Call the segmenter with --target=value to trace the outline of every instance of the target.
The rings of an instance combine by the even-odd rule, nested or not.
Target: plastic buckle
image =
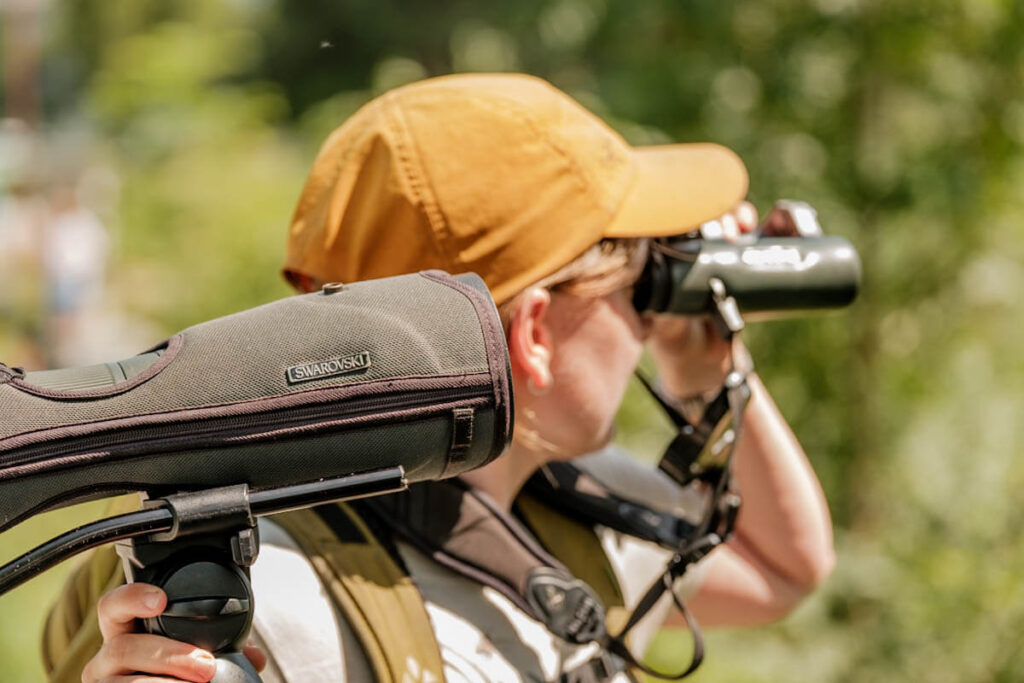
[[[735,299],[728,294],[724,282],[717,278],[710,278],[709,283],[714,305],[712,316],[723,336],[727,339],[740,332],[744,329],[744,322]]]

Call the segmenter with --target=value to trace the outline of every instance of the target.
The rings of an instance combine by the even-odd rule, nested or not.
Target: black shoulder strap
[[[412,485],[406,492],[366,500],[364,504],[394,532],[442,565],[470,579],[499,591],[525,612],[546,625],[551,632],[569,642],[584,643],[605,638],[605,609],[599,598],[587,584],[572,576],[563,564],[544,549],[508,514],[501,510],[486,496],[453,479]]]
[[[630,536],[655,543],[670,550],[676,551],[697,533],[697,526],[680,517],[622,497],[613,493],[595,478],[570,462],[554,462],[541,467],[526,484],[526,491],[548,505],[568,516],[588,524],[600,524]]]

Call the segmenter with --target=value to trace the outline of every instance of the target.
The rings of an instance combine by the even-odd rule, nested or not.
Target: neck
[[[459,476],[462,480],[471,486],[484,492],[490,497],[505,511],[510,511],[513,502],[523,486],[530,477],[546,460],[541,454],[514,441],[507,452],[486,466],[471,471]]]

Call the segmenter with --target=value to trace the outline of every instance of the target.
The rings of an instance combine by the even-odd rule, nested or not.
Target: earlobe
[[[542,288],[530,288],[521,295],[521,303],[511,316],[509,328],[509,352],[514,374],[525,380],[529,391],[536,395],[547,394],[553,383],[551,371],[552,344],[544,319],[550,303],[550,293]]]
[[[545,348],[541,348],[537,351],[538,355],[538,363],[535,372],[531,373],[527,378],[527,388],[534,396],[540,396],[548,393],[553,385],[553,379],[550,368],[550,352]]]

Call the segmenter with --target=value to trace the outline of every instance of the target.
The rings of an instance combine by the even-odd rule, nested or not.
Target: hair
[[[584,298],[594,298],[601,297],[634,284],[642,273],[648,257],[650,240],[644,238],[606,238],[589,248],[572,261],[556,271],[531,285]],[[507,326],[512,314],[520,305],[522,297],[521,292],[499,306],[499,311],[503,324]]]

